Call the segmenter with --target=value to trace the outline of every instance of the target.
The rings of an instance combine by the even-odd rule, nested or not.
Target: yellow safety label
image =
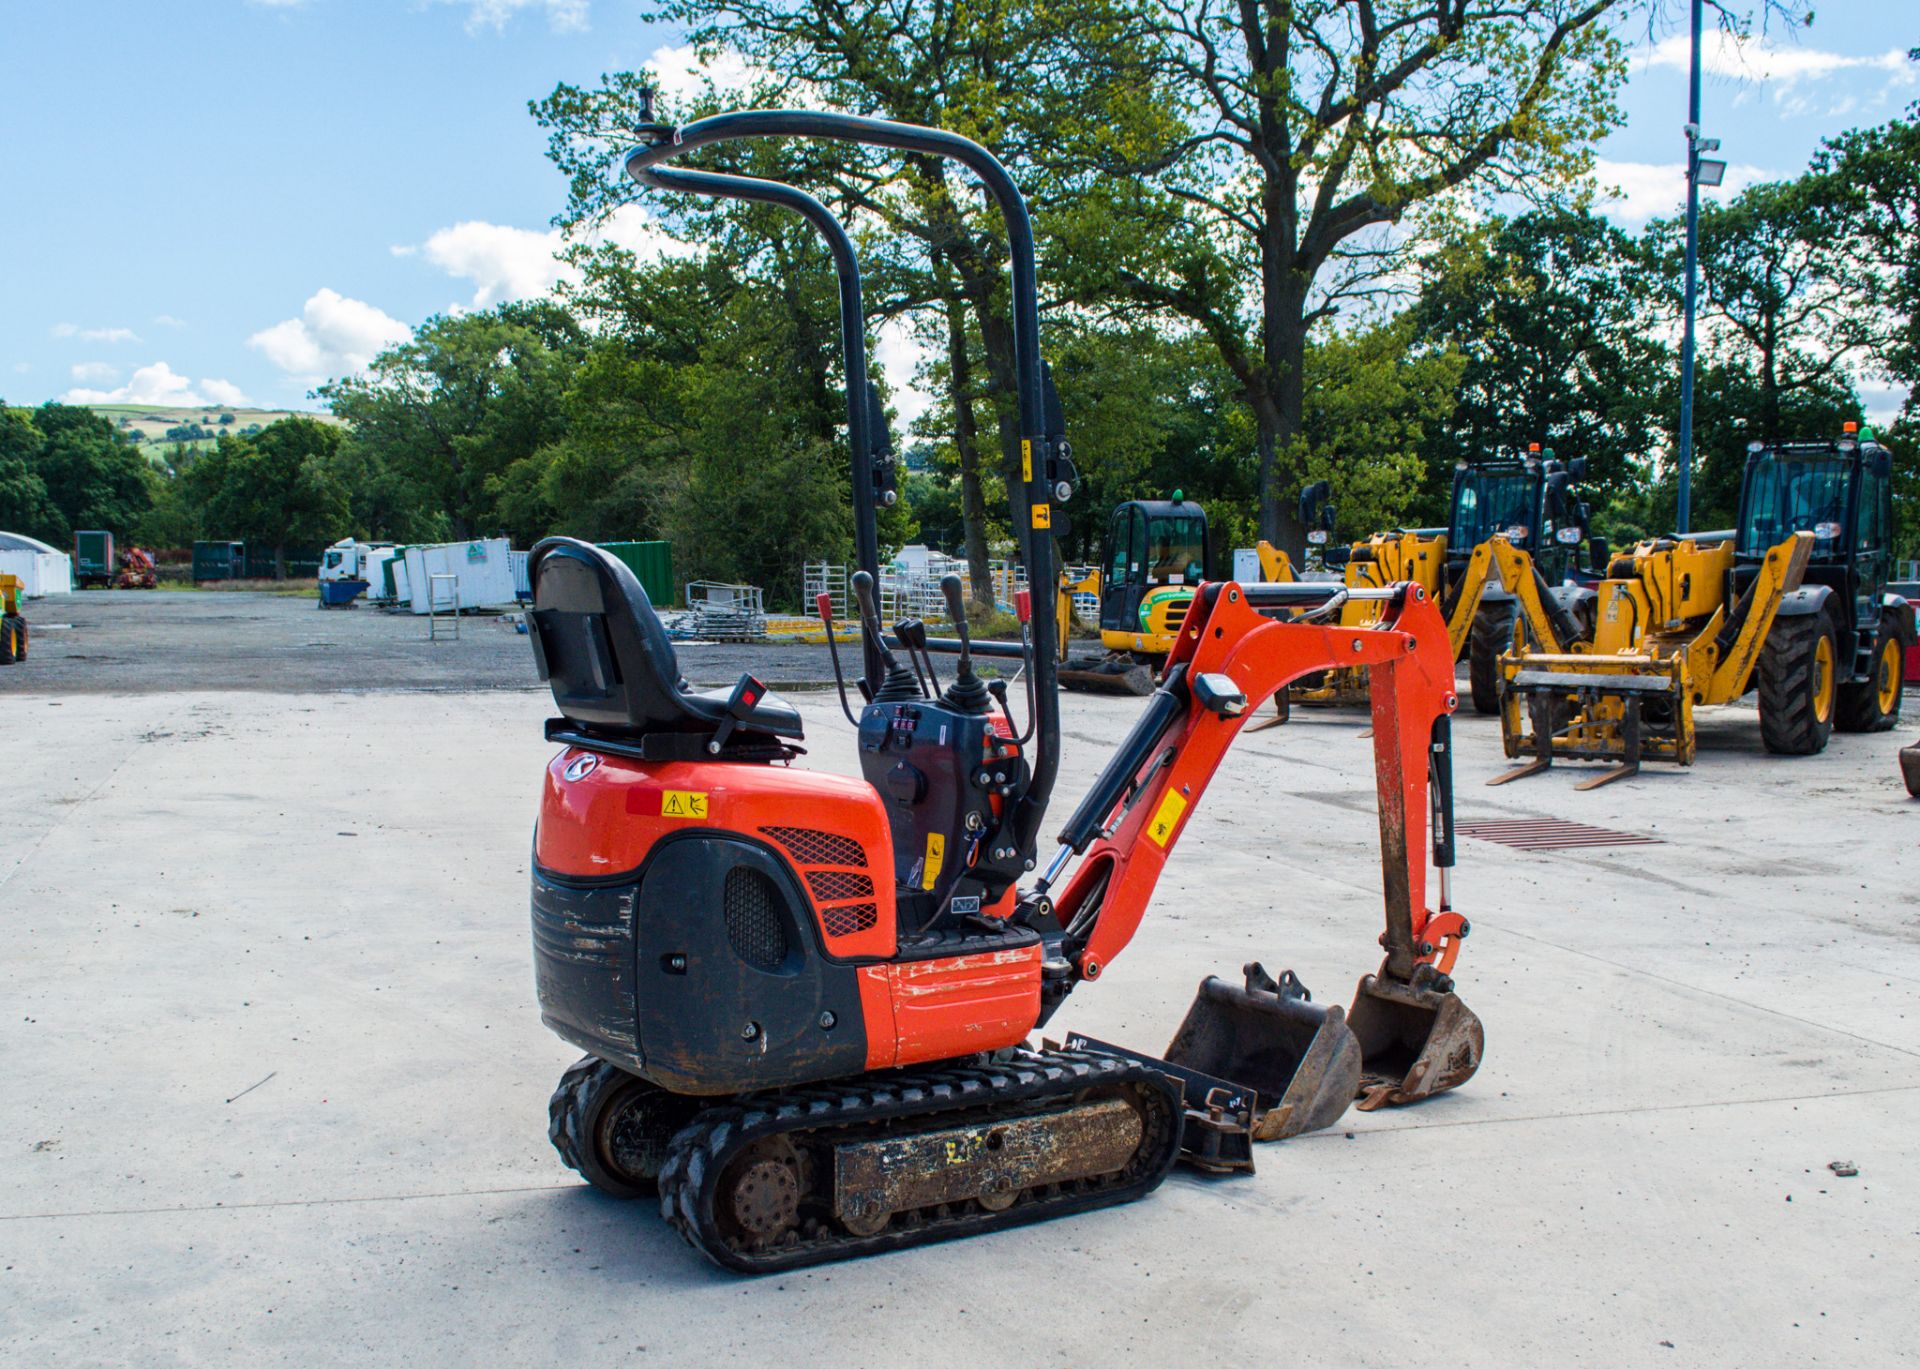
[[[923,889],[932,890],[944,861],[944,836],[930,832],[927,837],[926,850],[921,879]]]
[[[661,816],[666,817],[701,820],[707,819],[709,814],[709,792],[677,791],[667,790],[662,793]]]
[[[1147,837],[1161,847],[1166,847],[1187,805],[1187,800],[1177,791],[1169,790],[1164,796],[1147,828]]]
[[[1035,503],[1032,508],[1032,527],[1036,529],[1049,529],[1051,524],[1050,513],[1050,505],[1045,503]]]
[[[1031,439],[1023,438],[1021,442],[1022,460],[1022,474],[1023,482],[1030,482],[1033,478]]]

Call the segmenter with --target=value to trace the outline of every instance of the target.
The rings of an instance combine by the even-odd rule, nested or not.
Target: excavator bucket
[[[1364,1111],[1412,1102],[1463,1085],[1477,1070],[1485,1050],[1482,1022],[1452,990],[1452,982],[1443,975],[1426,976],[1427,966],[1412,984],[1374,975],[1362,978],[1346,1021],[1362,1059],[1358,1085],[1359,1107]]]
[[[1920,741],[1899,751],[1899,757],[1903,778],[1909,793],[1915,797],[1920,799]]]
[[[1076,658],[1062,663],[1058,668],[1057,677],[1062,687],[1073,691],[1117,694],[1138,697],[1149,697],[1154,691],[1154,664],[1125,652],[1111,652],[1101,657]]]
[[[1213,976],[1206,978],[1166,1053],[1166,1062],[1181,1069],[1233,1082],[1256,1095],[1250,1124],[1254,1140],[1276,1140],[1329,1126],[1340,1118],[1359,1091],[1364,1056],[1340,1006],[1319,1007],[1290,970],[1276,982],[1258,962],[1246,965],[1244,989]]]

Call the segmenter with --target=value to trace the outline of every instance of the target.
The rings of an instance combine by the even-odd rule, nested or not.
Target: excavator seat
[[[638,748],[650,759],[702,759],[710,741],[733,742],[736,748],[804,736],[799,711],[746,676],[732,690],[693,691],[679,670],[675,651],[643,587],[627,565],[601,548],[575,538],[555,537],[538,542],[528,557],[533,606],[528,615],[529,634],[541,678],[548,683],[562,717],[549,724],[548,737],[626,751]]]

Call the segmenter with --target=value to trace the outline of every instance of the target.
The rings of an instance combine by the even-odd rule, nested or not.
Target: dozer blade
[[[1364,976],[1346,1020],[1362,1056],[1359,1106],[1363,1111],[1409,1103],[1459,1086],[1475,1075],[1484,1051],[1484,1033],[1480,1020],[1452,990],[1451,980],[1422,966],[1416,982],[1431,974],[1430,980],[1411,984],[1377,975]]]
[[[1363,1054],[1340,1006],[1320,1007],[1289,970],[1276,983],[1258,962],[1246,965],[1244,989],[1212,976],[1204,980],[1165,1057],[1171,1065],[1238,1084],[1256,1094],[1251,1129],[1255,1140],[1276,1140],[1329,1126],[1340,1118],[1359,1091]]]
[[[1057,677],[1061,686],[1069,690],[1146,697],[1154,692],[1154,669],[1151,664],[1127,653],[1112,653],[1104,657],[1069,660],[1058,668]]]

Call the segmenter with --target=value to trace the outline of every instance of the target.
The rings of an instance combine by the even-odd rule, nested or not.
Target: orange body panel
[[[890,989],[892,1019],[897,1046],[895,1059],[874,1064],[874,1020],[869,1018],[869,1068],[903,1066],[999,1049],[1020,1043],[1033,1028],[1039,1016],[1041,948],[1037,945],[1021,949],[893,964],[884,967]]]
[[[810,771],[730,762],[647,762],[567,748],[547,766],[535,844],[536,862],[547,871],[573,877],[602,877],[635,870],[657,842],[675,833],[703,829],[739,835],[772,847],[796,868],[832,955],[841,958],[888,957],[896,951],[892,845],[880,796],[862,780]]]

